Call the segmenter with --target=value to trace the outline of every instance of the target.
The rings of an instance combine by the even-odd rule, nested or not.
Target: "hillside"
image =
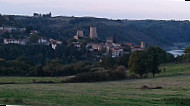
[[[150,45],[157,45],[165,48],[179,43],[190,42],[190,36],[189,38],[190,32],[190,22],[188,21],[177,21],[169,20],[171,21],[157,20],[113,20],[101,18],[85,17],[65,17],[61,16],[50,18],[43,18],[41,17],[39,18],[23,16],[8,16],[11,17],[12,21],[10,19],[6,22],[7,21],[0,21],[0,26],[5,26],[10,25],[24,27],[34,27],[32,28],[38,30],[44,35],[50,37],[62,39],[67,39],[73,37],[78,29],[82,29],[83,30],[85,35],[88,36],[89,34],[89,27],[92,26],[96,26],[98,30],[99,37],[103,40],[110,36],[116,36],[117,40],[120,41],[125,41],[132,42],[138,44],[139,44],[141,40],[146,42]]]

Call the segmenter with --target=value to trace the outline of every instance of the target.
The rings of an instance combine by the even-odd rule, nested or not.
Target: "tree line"
[[[52,46],[42,45],[24,45],[11,44],[7,45],[0,45],[0,63],[1,61],[0,68],[0,75],[6,75],[27,76],[25,75],[32,76],[62,76],[71,75],[82,72],[85,72],[91,69],[95,63],[92,64],[92,62],[85,61],[84,54],[85,54],[83,50],[78,50],[75,48],[71,46],[67,46],[67,44],[59,45],[57,46],[55,50],[50,47]],[[79,68],[82,66],[84,68]],[[79,61],[84,61],[82,62]]]
[[[158,73],[160,73],[159,66],[161,64],[171,62],[175,62],[174,56],[166,52],[162,49],[158,47],[149,47],[143,51],[137,51],[130,54],[126,54],[121,57],[114,58],[107,56],[101,57],[101,61],[89,61],[85,57],[85,51],[77,49],[71,46],[67,46],[66,44],[60,45],[54,50],[50,46],[42,45],[24,45],[26,46],[20,45],[11,44],[9,45],[0,45],[0,75],[3,76],[52,76],[50,77],[59,76],[67,76],[76,75],[76,78],[72,80],[81,80],[83,81],[91,77],[92,78],[88,80],[95,81],[99,81],[100,79],[105,80],[110,80],[126,78],[125,73],[126,70],[129,70],[140,77],[145,77],[148,73],[152,73],[153,77]],[[119,77],[122,72],[124,76]],[[84,79],[80,76],[86,76]],[[102,76],[98,75],[102,74]]]

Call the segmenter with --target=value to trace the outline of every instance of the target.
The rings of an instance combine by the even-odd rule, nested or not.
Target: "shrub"
[[[84,73],[78,74],[74,77],[66,81],[67,82],[89,82],[104,81],[119,80],[124,79],[126,78],[126,74],[125,71],[98,71],[94,72]]]

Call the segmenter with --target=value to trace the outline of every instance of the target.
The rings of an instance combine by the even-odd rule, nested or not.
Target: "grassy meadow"
[[[175,105],[183,106],[190,105],[190,64],[168,64],[160,66],[161,69],[165,68],[165,71],[156,76],[156,78],[138,79],[118,81],[103,82],[89,83],[67,83],[45,84],[32,84],[33,81],[49,81],[60,82],[65,79],[61,77],[55,78],[51,78],[47,77],[43,78],[39,77],[0,77],[0,82],[17,82],[17,84],[0,84],[0,104],[11,104],[30,105],[49,106],[56,105],[60,106],[64,105],[91,106],[115,106],[119,105],[132,106],[141,106],[158,105],[171,106]],[[159,86],[164,89],[142,89],[140,88],[145,85],[151,87],[155,87]]]

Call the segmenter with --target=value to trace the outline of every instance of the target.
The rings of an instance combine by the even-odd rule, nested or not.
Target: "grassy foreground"
[[[162,65],[161,68],[166,68],[166,71],[158,75],[157,78],[141,79],[133,80],[115,81],[109,82],[87,83],[80,83],[46,84],[4,84],[0,85],[0,104],[14,104],[37,105],[45,105],[43,106],[52,105],[67,105],[88,106],[92,106],[96,105],[101,106],[103,105],[108,106],[124,105],[131,106],[136,105],[140,106],[157,105],[171,106],[176,105],[189,105],[190,97],[190,64],[168,64],[166,65]],[[1,77],[0,81],[22,81],[20,82],[30,81],[34,79],[37,80],[49,80],[49,78],[30,78],[8,77],[6,80],[6,77]],[[155,87],[160,86],[164,89],[139,89],[145,85],[151,87]],[[53,81],[60,81],[60,78],[53,78]]]
[[[0,77],[0,84],[5,84],[3,83],[7,84],[6,83],[10,84],[8,83],[12,84],[10,83],[19,84],[29,84],[37,82],[41,83],[39,82],[49,82],[60,83],[68,78],[73,77],[71,76],[69,77]]]

